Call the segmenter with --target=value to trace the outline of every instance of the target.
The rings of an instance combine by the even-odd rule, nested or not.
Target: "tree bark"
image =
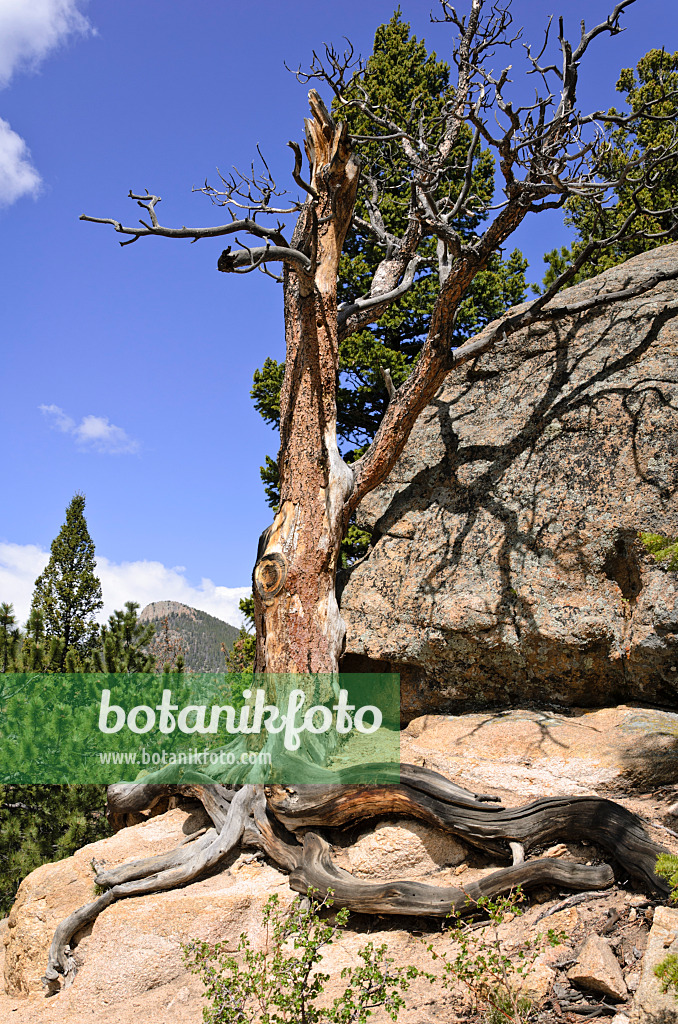
[[[336,394],[338,369],[337,282],[339,260],[353,212],[360,168],[352,152],[345,124],[335,124],[316,91],[312,90],[309,95],[312,117],[306,121],[306,150],[312,169],[309,196],[295,228],[292,245],[310,257],[311,271],[284,268],[286,364],[281,397],[280,506],[272,525],[263,535],[253,576],[258,643],[256,668],[271,673],[337,673],[345,632],[335,596],[335,581],[343,532],[343,509],[352,485],[352,474],[339,453],[336,435]]]

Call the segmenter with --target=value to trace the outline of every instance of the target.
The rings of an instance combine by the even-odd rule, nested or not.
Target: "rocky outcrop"
[[[511,337],[492,352],[452,372],[433,403],[420,415],[404,452],[385,484],[366,498],[359,511],[360,525],[372,532],[373,548],[342,583],[341,610],[348,627],[344,671],[375,669],[401,672],[404,719],[428,712],[549,700],[560,705],[599,706],[633,700],[673,705],[678,702],[678,575],[656,562],[639,541],[639,532],[678,537],[678,280],[665,280],[642,295],[530,328]],[[678,269],[678,245],[666,245],[568,290],[558,301],[576,301]]]
[[[594,710],[572,709],[568,715],[538,708],[448,716],[429,715],[413,720],[401,734],[401,755],[404,761],[434,769],[473,791],[492,791],[506,801],[511,793],[522,797],[580,795],[627,795],[637,791],[645,792],[675,783],[678,778],[678,714],[658,709],[622,707]],[[670,805],[662,813],[672,815]]]
[[[54,929],[65,916],[92,899],[95,870],[170,851],[206,824],[205,812],[196,804],[183,804],[79,850],[73,857],[38,868],[23,881],[9,919],[0,923],[0,955],[5,949],[5,992],[0,994],[0,1020],[21,1024],[135,1024],[139,1022],[199,1024],[202,1017],[201,984],[183,961],[181,945],[191,939],[226,940],[232,949],[243,931],[257,950],[267,942],[261,910],[274,892],[284,909],[295,896],[287,876],[249,853],[234,855],[221,871],[177,889],[122,900],[110,906],[74,937],[73,954],[79,968],[71,985],[45,999],[41,982]],[[678,794],[675,785],[659,794],[641,793],[623,773],[628,708],[565,717],[536,712],[513,718],[470,715],[453,719],[429,716],[413,722],[403,734],[403,756],[431,764],[442,758],[451,776],[462,782],[464,769],[486,789],[496,788],[513,805],[521,803],[563,766],[559,792],[581,795],[584,775],[589,772],[589,790],[606,794],[623,780],[621,802],[644,815],[649,832],[673,852],[678,851],[678,839],[658,819],[676,824],[669,812]],[[585,981],[602,966],[583,957],[587,939],[600,933],[609,948],[603,979],[616,976],[615,998],[625,998],[618,970],[629,993],[637,988],[655,898],[634,894],[625,883],[602,892],[579,894],[563,902],[558,890],[536,890],[524,915],[509,915],[496,934],[517,969],[529,957],[530,970],[513,981],[539,1007],[552,997],[564,1011],[570,1005],[596,1004],[601,990]],[[458,838],[417,821],[398,817],[333,832],[334,863],[360,877],[400,879],[466,887],[504,865]],[[411,933],[411,923],[358,914],[324,956],[322,969],[332,976],[325,990],[329,999],[341,992],[341,969],[358,961],[358,951],[369,941],[386,944],[396,966],[413,964],[437,972],[425,947],[449,954],[451,938],[422,916]],[[400,1024],[417,1024],[464,1019],[464,992],[417,980],[407,994],[408,1009],[399,1018]],[[543,851],[544,856],[595,862],[605,854],[589,842],[565,843]],[[650,742],[671,724],[666,720],[629,720],[637,736]],[[652,948],[666,955],[667,934],[663,931]],[[643,966],[642,1005],[653,976]],[[576,963],[583,964],[586,979],[566,973]],[[549,928],[562,939],[554,946],[543,939]],[[660,906],[654,911],[657,927],[664,921]]]
[[[104,1024],[138,1024],[139,1020],[162,1024],[198,1024],[202,1019],[202,986],[184,963],[181,946],[191,939],[226,940],[234,948],[241,933],[245,932],[255,950],[263,948],[269,938],[261,916],[268,897],[276,893],[283,909],[296,897],[285,875],[247,854],[235,858],[228,869],[180,889],[122,901],[108,909],[76,937],[74,953],[79,969],[71,986],[46,999],[41,982],[54,929],[63,916],[91,898],[94,873],[91,860],[112,867],[138,857],[171,850],[200,824],[195,815],[179,807],[89,846],[64,861],[43,866],[24,879],[10,917],[0,932],[5,949],[4,994],[0,994],[0,1020],[21,1024],[81,1024],[95,1020]],[[395,823],[385,835],[370,830],[359,845],[357,868],[369,868],[390,845],[390,867],[408,877],[423,878],[458,860],[464,852],[457,842],[415,822]],[[358,951],[371,939],[377,945],[388,941],[389,953],[398,965],[415,963],[430,970],[432,962],[424,941],[401,928],[378,922],[367,936],[364,926],[346,930],[335,945],[325,951],[322,968],[333,976],[325,991],[333,999],[341,990],[341,970],[358,962]],[[402,1024],[425,1024],[435,1015],[449,1020],[450,993],[423,980],[414,984],[407,997],[411,1010],[400,1017]],[[450,944],[446,936],[432,934],[430,940],[440,951]]]
[[[224,650],[230,651],[239,634],[237,628],[206,612],[175,601],[166,600],[147,604],[139,614],[139,621],[144,624],[152,624],[155,628],[155,635],[147,650],[153,655],[159,671],[167,661],[172,663],[179,654],[183,656],[186,668],[198,672],[224,671]]]
[[[634,999],[633,1008],[630,1018],[633,1024],[675,1024],[678,1019],[678,999],[674,990],[663,992],[661,984],[655,973],[655,968],[668,956],[678,954],[678,910],[660,906],[655,912],[643,961],[640,983]]]

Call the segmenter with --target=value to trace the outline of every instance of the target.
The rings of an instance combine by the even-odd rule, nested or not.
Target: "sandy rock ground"
[[[187,804],[120,831],[113,837],[83,848],[72,858],[37,869],[23,882],[10,918],[0,923],[6,991],[0,995],[0,1022],[16,1024],[139,1024],[199,1023],[202,1019],[201,983],[183,963],[181,944],[192,938],[235,941],[243,931],[259,949],[266,941],[260,912],[269,895],[276,892],[284,907],[294,898],[284,875],[248,854],[238,856],[221,872],[185,888],[115,903],[78,936],[75,955],[79,970],[71,987],[46,999],[40,982],[53,932],[60,919],[93,897],[93,859],[108,866],[170,850],[204,823],[203,810]],[[402,735],[402,759],[435,768],[467,787],[498,795],[510,806],[544,795],[596,793],[612,797],[642,817],[652,838],[678,853],[678,819],[668,811],[678,798],[678,785],[652,785],[653,771],[629,769],[628,746],[641,740],[653,753],[647,760],[650,766],[662,761],[664,720],[643,718],[642,709],[620,708],[562,717],[545,712],[512,712],[502,716],[428,716],[412,723]],[[550,997],[540,1018],[545,1023],[585,1019],[569,1009],[598,1001],[607,981],[588,989],[576,969],[586,941],[593,936],[598,956],[590,968],[594,973],[616,964],[615,991],[629,994],[616,1008],[641,1024],[644,1018],[635,1014],[633,996],[639,989],[644,1005],[655,1005],[650,968],[642,964],[656,913],[663,932],[650,940],[656,958],[674,921],[678,935],[678,911],[670,910],[631,885],[543,916],[569,894],[543,890],[532,894],[528,911],[500,925],[499,939],[517,963],[528,942],[535,943],[524,985],[536,1004]],[[361,877],[417,879],[441,884],[462,885],[498,867],[457,841],[413,821],[393,821],[351,836],[353,844],[336,847],[337,862]],[[329,999],[340,993],[340,969],[356,962],[358,949],[368,941],[386,942],[395,963],[436,970],[425,947],[430,944],[438,954],[451,950],[450,938],[427,919],[370,919],[356,914],[336,945],[329,948],[322,967],[332,976],[327,992]],[[401,1024],[425,1024],[480,1020],[463,996],[417,980],[410,991]],[[604,853],[586,844],[559,844],[549,854],[595,863]],[[543,939],[549,928],[559,937],[556,946]]]

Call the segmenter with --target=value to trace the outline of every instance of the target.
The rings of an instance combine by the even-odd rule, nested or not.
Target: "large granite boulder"
[[[637,700],[673,706],[678,700],[678,575],[656,561],[639,540],[640,532],[678,537],[678,278],[661,282],[644,294],[523,330],[486,355],[450,374],[433,403],[420,415],[405,450],[386,482],[365,499],[359,511],[360,525],[372,532],[373,549],[342,581],[341,610],[347,624],[346,671],[375,669],[401,672],[404,719],[428,712],[546,700],[561,705],[593,706]],[[678,270],[678,245],[666,245],[573,288],[558,299],[575,301]]]
[[[136,858],[158,854],[176,847],[200,823],[198,814],[177,808],[83,848],[70,858],[40,867],[23,880],[9,918],[0,924],[0,973],[4,950],[4,986],[0,983],[0,1021],[9,1024],[151,1024],[201,1024],[205,1002],[201,980],[191,974],[182,954],[182,945],[192,939],[227,942],[232,950],[243,932],[256,951],[270,946],[270,935],[261,918],[268,897],[276,894],[284,911],[295,897],[286,876],[247,853],[235,857],[227,868],[184,887],[116,902],[75,936],[73,955],[79,968],[71,986],[46,999],[41,982],[54,929],[62,919],[92,898],[94,871],[91,860],[113,867]],[[453,885],[454,869],[444,870],[464,853],[458,843],[430,828],[410,821],[392,824],[388,832],[371,829],[357,845],[354,864],[347,858],[346,867],[370,872],[384,853],[394,874]],[[431,943],[439,954],[449,949],[449,937],[440,933],[417,939],[396,922],[377,922],[367,935],[364,924],[342,931],[334,945],[324,948],[322,968],[332,977],[323,989],[329,1001],[343,993],[342,969],[360,962],[359,952],[370,940],[377,947],[386,942],[396,966],[414,964],[428,971],[434,968],[426,946]],[[452,994],[422,979],[414,982],[406,997],[409,1009],[400,1016],[401,1024],[428,1024],[432,1019],[451,1020]],[[553,971],[540,968],[536,998],[546,996]],[[479,875],[493,869],[482,866]]]

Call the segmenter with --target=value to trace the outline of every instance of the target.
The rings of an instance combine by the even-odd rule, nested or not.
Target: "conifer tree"
[[[112,834],[105,815],[106,787],[89,785],[0,785],[0,918],[9,912],[20,882],[29,873],[41,864],[70,856],[83,845]]]
[[[27,672],[33,671],[44,670],[47,662],[47,654],[44,631],[44,616],[42,610],[38,608],[32,608],[24,632],[21,656],[23,670]]]
[[[134,673],[139,672],[153,672],[155,665],[155,658],[147,649],[155,634],[155,627],[150,623],[144,625],[138,618],[139,603],[127,601],[123,610],[117,610],[109,617],[108,624],[101,630],[102,647],[106,670],[110,672]]]
[[[103,605],[100,582],[95,573],[94,545],[90,536],[84,514],[85,496],[77,493],[66,510],[66,520],[51,546],[51,556],[45,571],[36,579],[30,615],[41,612],[44,640],[50,661],[49,670],[62,671],[83,669],[98,642],[99,628],[95,620],[95,614]]]
[[[239,600],[239,608],[245,619],[245,624],[241,626],[238,636],[229,652],[224,643],[220,646],[225,657],[226,671],[232,673],[248,673],[253,671],[256,652],[254,597],[250,597]]]
[[[12,604],[2,602],[0,606],[0,672],[5,673],[16,670],[16,662],[20,636],[20,630],[15,626],[16,621]]]
[[[275,182],[268,165],[248,176],[237,172],[199,190],[226,211],[218,225],[171,227],[160,223],[156,207],[162,197],[148,191],[128,195],[146,214],[133,224],[82,213],[81,219],[112,227],[124,246],[148,236],[191,239],[235,236],[217,259],[218,273],[271,273],[270,266],[280,264],[284,296],[286,363],[280,395],[279,507],[260,541],[254,573],[257,638],[256,669],[272,673],[337,673],[347,630],[336,599],[342,540],[360,503],[386,480],[403,451],[415,423],[451,371],[482,356],[490,360],[510,336],[526,327],[574,312],[565,300],[554,306],[550,301],[596,254],[625,238],[645,237],[643,192],[678,151],[672,131],[674,118],[661,112],[665,94],[620,118],[600,111],[582,113],[577,92],[582,61],[601,36],[617,36],[623,12],[636,0],[620,0],[604,20],[588,29],[582,22],[575,44],[567,40],[564,17],[536,52],[526,43],[525,61],[537,90],[527,105],[515,94],[510,51],[519,38],[509,5],[473,0],[465,13],[442,0],[438,19],[452,31],[450,88],[439,74],[440,93],[413,92],[406,103],[396,88],[389,104],[384,96],[385,71],[356,60],[350,42],[344,54],[328,43],[296,77],[311,85],[304,147],[292,140],[297,198]],[[561,209],[573,197],[603,197],[631,183],[632,214],[614,234],[589,240],[548,290],[472,340],[463,339],[460,327],[471,318],[474,332],[484,320],[473,311],[490,286],[487,275],[527,216]],[[356,429],[369,436],[376,423],[365,400],[355,398],[355,429],[347,425],[341,406],[346,343],[367,346],[400,300],[428,276],[433,302],[424,342],[411,359],[394,359],[406,378],[396,387],[387,343],[374,358],[383,358],[383,413],[368,449],[355,458]],[[623,161],[616,175],[602,174],[613,133],[659,119],[667,128],[666,142]],[[590,297],[590,309],[642,292],[648,283],[635,281],[632,286]],[[343,267],[358,236],[366,273],[351,265],[359,283],[347,285]],[[402,56],[392,67],[404,95],[414,72]],[[678,218],[678,204],[672,195],[664,212],[668,238]],[[497,157],[497,197],[492,196],[493,175],[483,146]],[[316,86],[330,92],[337,114],[332,116]],[[372,275],[366,262],[372,253],[380,257]],[[409,336],[416,345],[424,332],[415,326]],[[498,358],[492,374],[506,372]]]
[[[614,132],[604,160],[603,171],[610,180],[618,182],[607,197],[595,199],[587,196],[573,197],[567,201],[565,223],[574,229],[575,237],[570,247],[551,250],[544,258],[549,267],[543,284],[547,288],[569,263],[575,258],[591,238],[603,238],[620,230],[620,238],[615,244],[597,252],[568,284],[574,284],[678,237],[678,233],[667,210],[678,191],[678,157],[670,153],[647,175],[642,166],[654,149],[660,151],[675,135],[675,125],[678,115],[678,52],[672,53],[653,48],[640,58],[636,67],[621,70],[615,89],[624,95],[626,108],[635,113],[646,104],[653,104],[654,118],[620,123]],[[635,231],[623,232],[624,224],[640,204],[646,209],[635,219]],[[640,162],[620,181],[619,171],[630,159]],[[614,106],[608,111],[612,125],[620,115]]]

